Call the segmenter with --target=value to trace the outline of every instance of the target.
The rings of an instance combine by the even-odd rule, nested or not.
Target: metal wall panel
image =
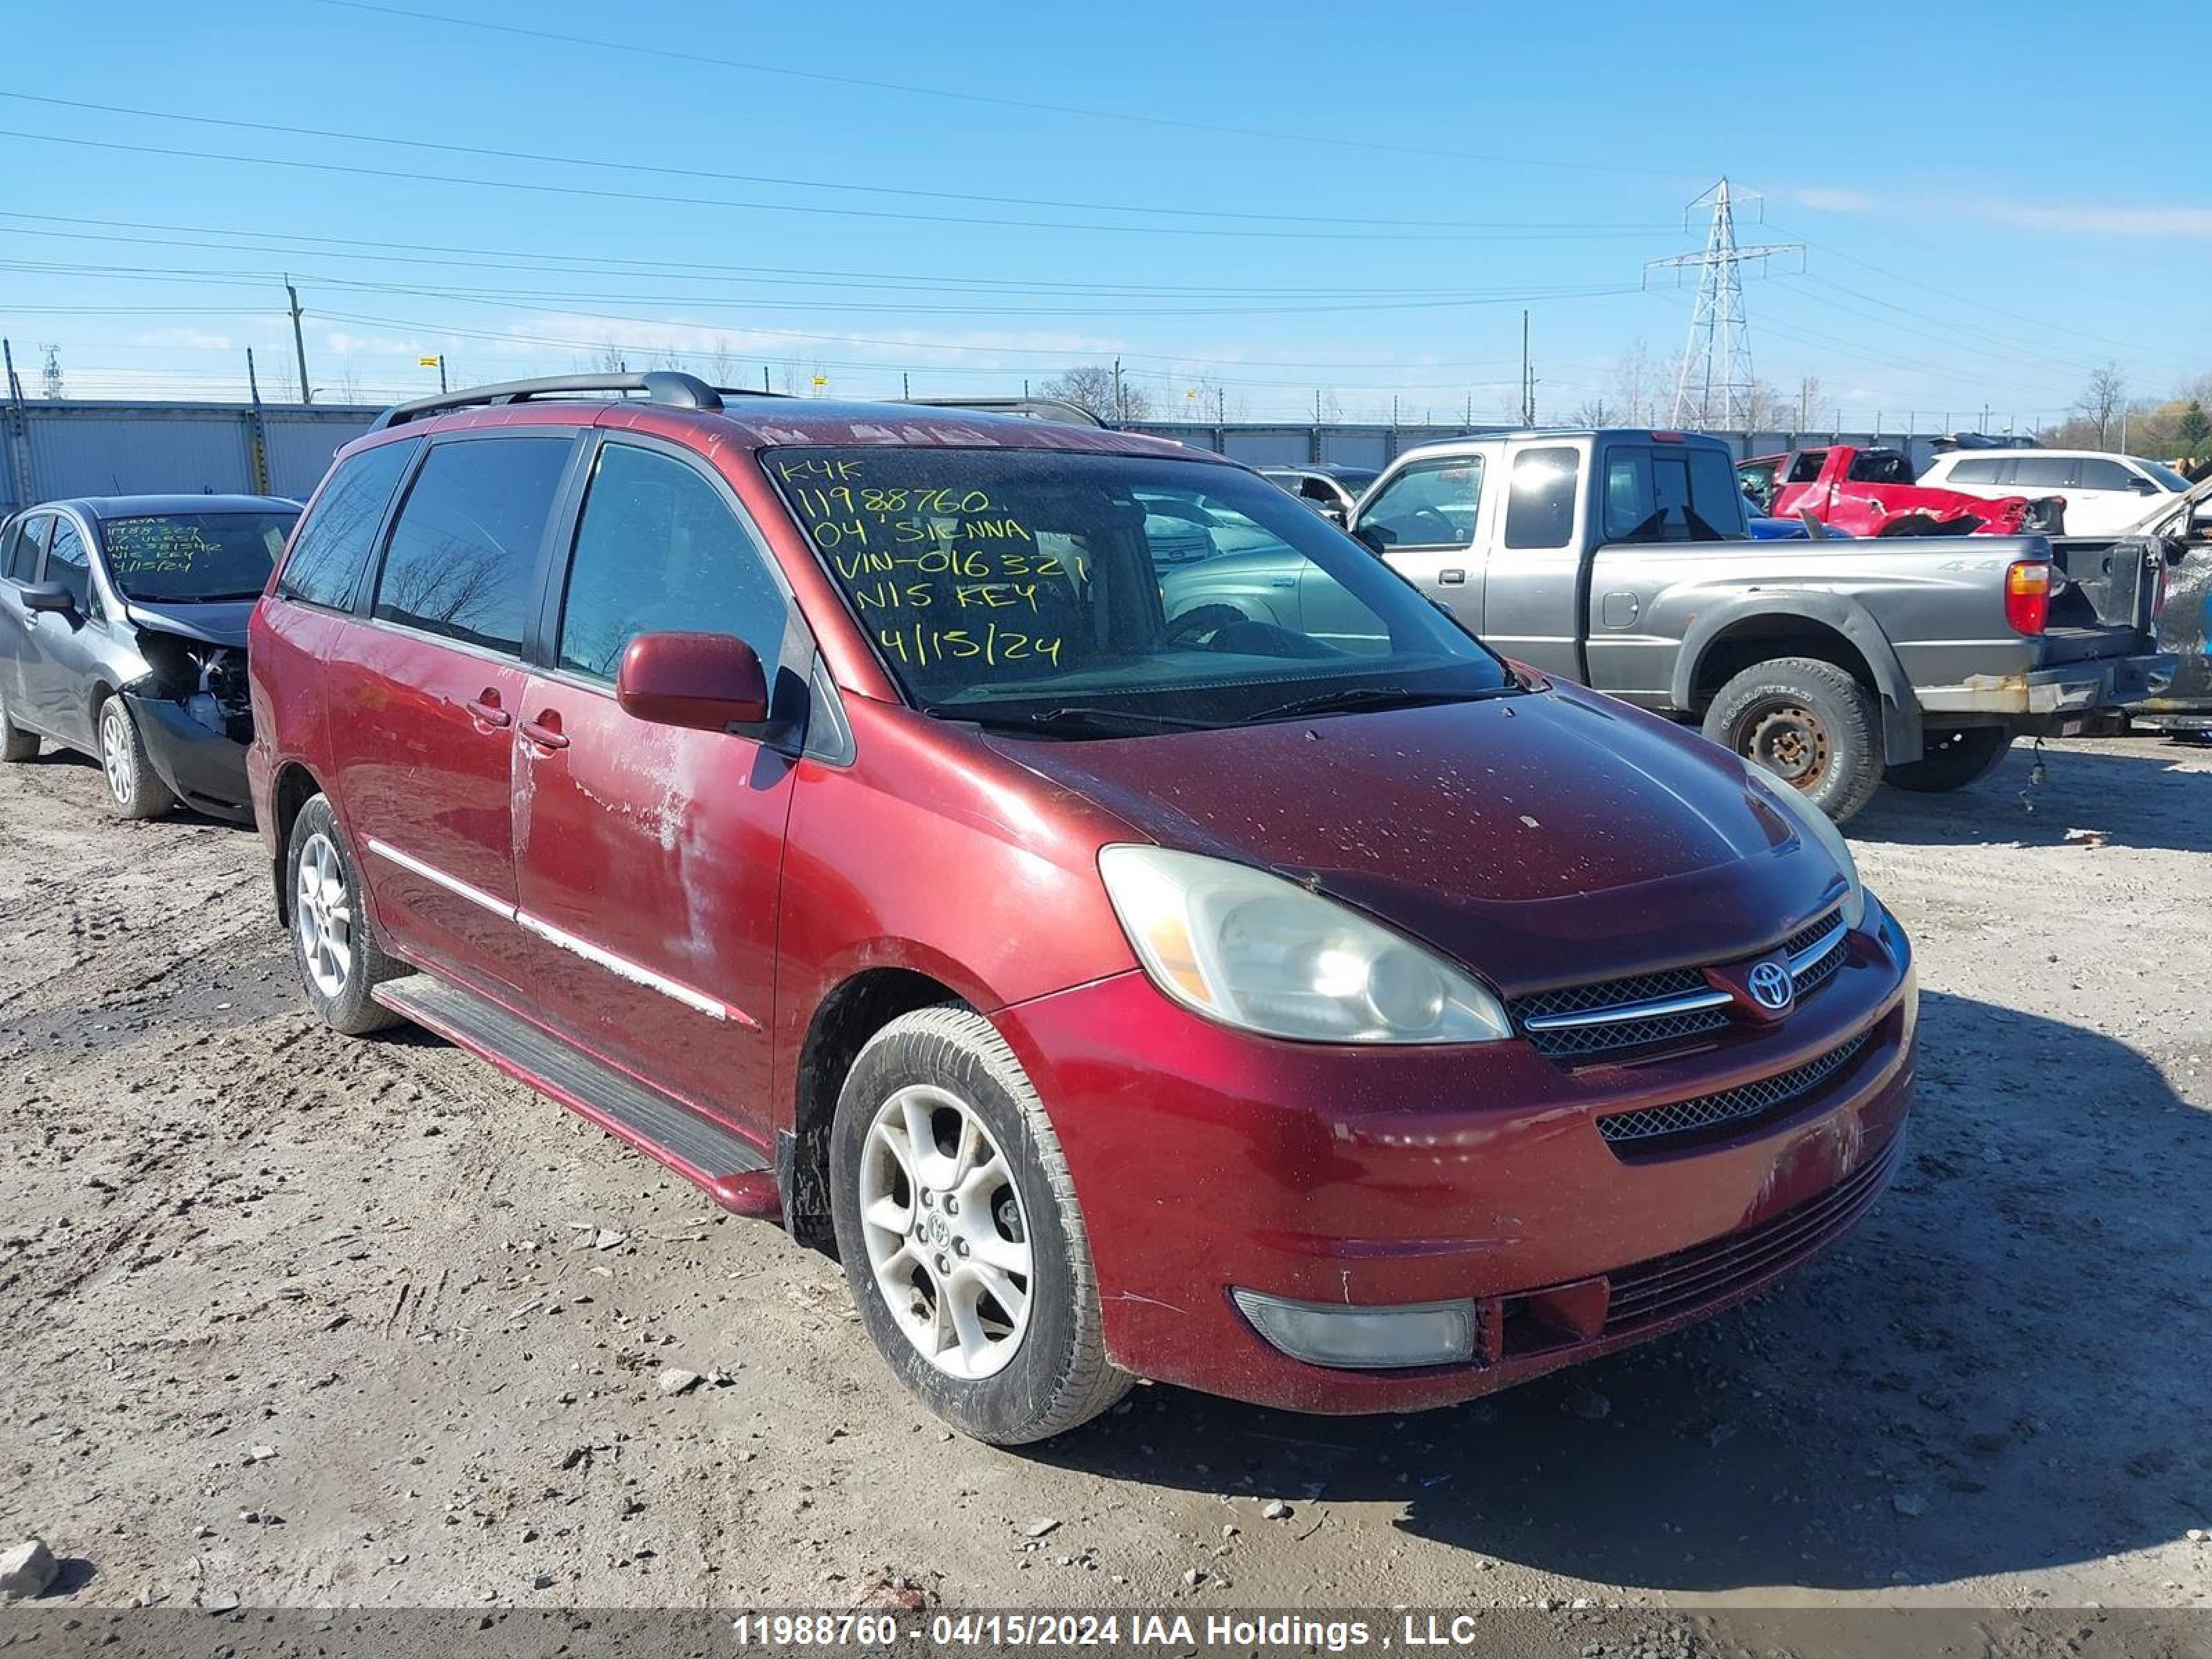
[[[191,408],[168,410],[85,404],[33,408],[27,416],[33,484],[40,498],[164,492],[236,492],[252,488],[247,424],[238,410]]]
[[[305,501],[313,492],[329,467],[336,450],[368,430],[374,415],[357,410],[332,410],[325,413],[295,410],[270,411],[264,418],[271,493]]]

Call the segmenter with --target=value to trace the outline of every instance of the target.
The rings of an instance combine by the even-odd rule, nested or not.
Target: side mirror
[[[2159,493],[2160,486],[2151,480],[2139,476],[2132,476],[2130,479],[2130,487],[2137,493],[2146,495],[2150,495]]]
[[[75,596],[65,585],[57,580],[23,585],[19,590],[21,599],[27,611],[66,614],[76,610]]]
[[[768,687],[763,666],[754,649],[742,641],[727,635],[685,632],[659,632],[639,635],[625,648],[617,676],[617,701],[634,719],[657,724],[714,732],[762,724],[768,719]]]
[[[1384,526],[1370,522],[1361,524],[1350,533],[1377,556],[1384,555],[1396,538],[1395,533]]]
[[[1316,504],[1316,510],[1321,515],[1342,528],[1348,525],[1349,511],[1340,503],[1327,502]]]

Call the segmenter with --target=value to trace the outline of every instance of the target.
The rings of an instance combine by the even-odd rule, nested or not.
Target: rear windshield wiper
[[[983,714],[962,709],[958,705],[946,705],[930,711],[942,718],[974,720],[976,724],[1004,729],[1054,733],[1096,733],[1103,730],[1117,730],[1124,733],[1216,728],[1222,723],[1103,707],[1066,706],[1022,715]]]
[[[1293,718],[1301,714],[1423,706],[1431,704],[1469,702],[1518,693],[1525,688],[1510,684],[1498,687],[1477,690],[1425,690],[1399,686],[1365,686],[1346,688],[1311,695],[1246,716],[1247,723]]]

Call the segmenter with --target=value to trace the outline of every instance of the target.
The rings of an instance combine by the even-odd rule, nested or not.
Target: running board
[[[484,1060],[633,1146],[707,1190],[723,1207],[744,1215],[781,1218],[782,1206],[776,1180],[763,1152],[743,1136],[543,1030],[483,996],[427,973],[421,972],[375,987],[373,995],[380,1004]]]

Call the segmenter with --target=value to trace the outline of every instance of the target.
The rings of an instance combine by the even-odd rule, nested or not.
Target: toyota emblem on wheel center
[[[1751,996],[1761,1007],[1772,1012],[1779,1012],[1787,1007],[1792,998],[1794,988],[1792,978],[1787,968],[1780,961],[1768,960],[1757,963],[1749,973],[1747,982]]]

